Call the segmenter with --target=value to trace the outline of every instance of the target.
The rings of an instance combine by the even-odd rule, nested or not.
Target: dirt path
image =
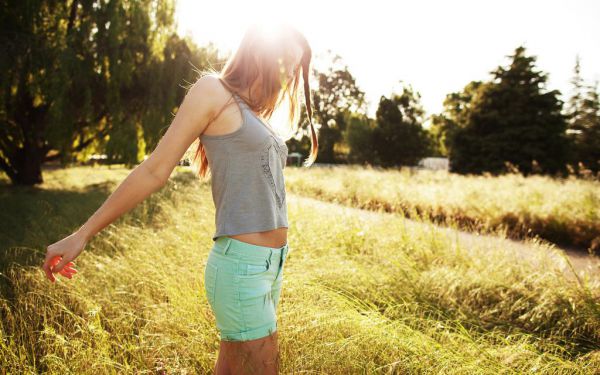
[[[552,244],[535,242],[530,240],[521,241],[490,235],[482,235],[428,223],[423,223],[406,218],[396,213],[388,213],[371,211],[319,200],[314,198],[288,193],[289,196],[301,203],[305,202],[309,204],[325,205],[346,211],[350,214],[374,218],[380,218],[384,215],[390,215],[404,218],[408,230],[414,230],[434,227],[436,232],[442,232],[450,238],[456,238],[458,242],[466,248],[478,248],[484,250],[494,251],[499,248],[503,248],[514,251],[522,261],[527,261],[538,264],[537,253],[542,252],[548,254],[557,267],[562,270],[569,279],[576,280],[578,276],[582,281],[586,275],[596,282],[600,282],[600,257],[589,255],[576,250],[561,248]],[[569,262],[574,268],[569,267]],[[574,271],[578,274],[575,277]]]

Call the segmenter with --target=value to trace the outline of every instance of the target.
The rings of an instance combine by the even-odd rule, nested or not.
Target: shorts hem
[[[276,321],[265,326],[259,328],[244,332],[230,333],[225,333],[221,332],[220,336],[221,340],[226,341],[247,341],[262,338],[270,335],[277,330],[277,326]]]

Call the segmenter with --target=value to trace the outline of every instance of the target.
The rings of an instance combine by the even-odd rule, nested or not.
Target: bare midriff
[[[278,228],[266,231],[249,233],[245,233],[233,235],[228,235],[228,237],[244,242],[260,246],[270,247],[275,248],[279,248],[283,246],[287,243],[287,226]]]

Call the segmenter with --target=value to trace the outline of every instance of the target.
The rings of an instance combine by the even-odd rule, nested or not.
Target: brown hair
[[[215,75],[228,90],[239,95],[255,113],[267,120],[271,118],[274,111],[284,100],[288,100],[289,106],[289,112],[288,119],[294,131],[298,130],[299,107],[297,98],[301,67],[304,87],[305,102],[311,134],[311,151],[303,166],[307,167],[313,164],[317,157],[318,145],[317,133],[312,122],[312,113],[309,82],[309,70],[312,52],[305,37],[294,28],[286,24],[277,24],[270,33],[258,25],[253,25],[248,28],[237,50],[227,61],[220,73],[210,69],[204,70],[201,76],[206,74]],[[198,137],[194,143],[197,145],[192,164],[197,166],[198,176],[205,177],[209,168],[204,147]],[[301,65],[292,67],[293,71],[289,82],[282,78],[282,62],[287,69],[293,56],[291,46],[296,42],[302,49]],[[247,98],[240,92],[252,86],[257,79],[261,79],[261,89],[255,96]],[[230,103],[231,97],[227,102],[209,122],[214,121]],[[281,90],[284,82],[286,88]],[[250,97],[254,94],[250,89]]]

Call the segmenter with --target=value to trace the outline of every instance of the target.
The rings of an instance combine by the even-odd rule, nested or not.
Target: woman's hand
[[[77,231],[69,236],[48,246],[45,261],[42,267],[48,278],[51,282],[55,282],[54,273],[59,273],[63,276],[71,279],[73,275],[77,273],[76,269],[71,268],[74,264],[72,261],[82,252],[88,240]]]

